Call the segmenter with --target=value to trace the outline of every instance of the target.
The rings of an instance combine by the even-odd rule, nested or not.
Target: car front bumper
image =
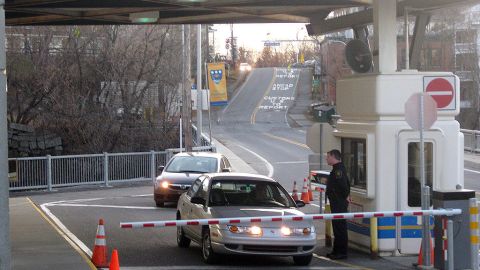
[[[259,236],[237,235],[225,230],[215,229],[211,228],[212,242],[212,247],[215,252],[225,254],[267,255],[272,256],[288,256],[305,255],[310,254],[314,251],[316,243],[316,234],[314,231],[307,235],[293,236],[285,236],[279,235],[277,230],[265,228],[265,231],[269,231],[269,235]]]

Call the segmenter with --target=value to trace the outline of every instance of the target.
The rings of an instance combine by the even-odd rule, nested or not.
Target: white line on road
[[[286,161],[282,162],[275,162],[275,164],[303,164],[308,162],[306,161]]]
[[[293,92],[293,96],[295,97],[298,89],[297,90],[298,86],[298,83],[301,71],[300,72],[299,70],[298,75],[295,82],[295,87]],[[289,128],[292,128],[288,122],[287,116],[289,111],[291,107],[289,106],[285,112],[284,118],[285,120],[285,122]],[[291,103],[290,105],[292,105]]]
[[[268,172],[268,177],[272,177],[274,173],[274,169],[272,165],[266,159],[249,149],[241,145],[237,145],[241,148],[252,154],[262,161],[263,162],[264,162],[267,168]]]
[[[466,171],[474,173],[480,174],[480,171],[478,171],[467,169],[463,169]]]
[[[155,207],[151,207],[131,206],[127,206],[107,205],[96,205],[80,204],[60,203],[58,204],[53,204],[50,206],[63,206],[82,207],[89,207],[108,208],[113,208],[130,209],[134,209],[153,210],[160,210],[160,208]]]
[[[313,255],[315,258],[328,261],[348,267],[349,268],[339,268],[342,269],[360,269],[369,270],[373,270],[373,269],[360,266],[351,264],[349,263],[339,261],[335,260],[336,261],[331,260],[328,258],[321,256],[317,254],[313,253]]]
[[[48,215],[50,218],[66,236],[78,246],[85,253],[90,257],[92,256],[92,251],[79,239],[71,232],[66,228],[66,227],[47,207],[48,203],[44,204],[40,206],[46,215]]]

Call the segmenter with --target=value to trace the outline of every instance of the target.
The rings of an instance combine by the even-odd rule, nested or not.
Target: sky
[[[305,28],[305,24],[292,24],[278,23],[276,24],[233,24],[233,36],[237,38],[238,47],[243,47],[248,50],[252,50],[260,52],[263,50],[265,40],[278,40],[282,39],[295,40],[297,39],[297,32],[298,34],[298,39],[301,40],[309,37]],[[215,33],[215,51],[225,56],[227,52],[225,48],[225,40],[231,36],[230,25],[228,24],[217,24],[212,27],[217,30]],[[210,33],[210,40],[212,40],[213,33]]]

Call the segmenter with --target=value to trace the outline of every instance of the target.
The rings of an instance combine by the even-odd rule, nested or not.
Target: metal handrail
[[[460,130],[464,135],[464,150],[473,153],[480,153],[480,131],[476,130],[474,130],[460,129]]]
[[[122,153],[109,153],[85,155],[74,155],[34,157],[8,158],[9,191],[22,190],[45,189],[51,190],[56,187],[76,186],[81,185],[103,184],[107,187],[110,182],[122,182],[155,180],[158,166],[166,164],[167,158],[167,151],[152,151],[148,152]]]

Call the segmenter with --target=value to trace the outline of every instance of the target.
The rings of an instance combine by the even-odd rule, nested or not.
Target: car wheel
[[[156,201],[156,206],[159,207],[164,207],[164,203],[165,205],[164,201]]]
[[[202,257],[205,263],[210,264],[212,264],[216,262],[218,256],[214,252],[212,248],[211,241],[210,231],[208,228],[203,230],[202,241]]]
[[[304,266],[309,265],[312,259],[313,255],[311,254],[307,255],[301,256],[293,256],[293,260],[295,265],[300,266]]]
[[[177,226],[177,243],[178,247],[183,248],[188,248],[190,245],[191,241],[192,240],[186,237],[184,232],[182,226]],[[177,220],[181,219],[178,215]]]

